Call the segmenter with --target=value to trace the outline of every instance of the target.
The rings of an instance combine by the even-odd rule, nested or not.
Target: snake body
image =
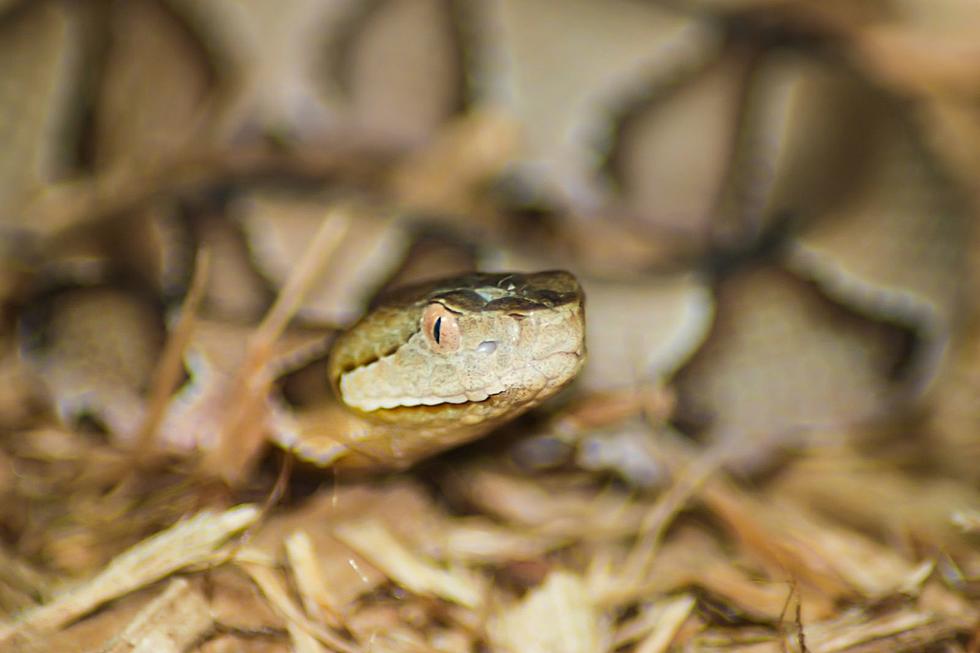
[[[366,469],[400,469],[442,450],[479,437],[552,396],[573,379],[585,360],[583,293],[576,279],[566,271],[549,271],[530,274],[476,273],[407,287],[381,299],[378,305],[333,343],[328,362],[328,374],[337,402],[300,414],[276,436],[280,444],[316,465]]]

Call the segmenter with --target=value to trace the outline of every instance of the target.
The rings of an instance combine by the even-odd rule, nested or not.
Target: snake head
[[[384,300],[349,331],[337,338],[328,368],[338,396],[346,406],[366,416],[388,422],[408,422],[427,427],[492,424],[511,418],[557,392],[574,378],[585,359],[583,292],[574,276],[561,270],[535,273],[472,274],[404,288]]]

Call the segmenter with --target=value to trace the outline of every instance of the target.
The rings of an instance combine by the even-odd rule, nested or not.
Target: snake
[[[273,437],[276,443],[316,466],[372,471],[404,469],[421,459],[484,435],[550,398],[574,379],[586,360],[583,290],[571,272],[553,270],[533,273],[474,273],[407,286],[382,296],[375,307],[333,342],[327,360],[328,376],[335,400],[297,413],[281,413]]]

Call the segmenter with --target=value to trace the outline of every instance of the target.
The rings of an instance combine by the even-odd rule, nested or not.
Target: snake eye
[[[432,350],[439,353],[451,353],[457,351],[460,345],[460,329],[455,314],[439,303],[431,303],[424,309],[421,322],[422,330]]]

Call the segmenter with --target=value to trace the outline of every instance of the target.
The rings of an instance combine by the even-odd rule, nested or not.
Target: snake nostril
[[[479,344],[476,349],[479,352],[485,354],[490,354],[494,352],[497,348],[497,341],[487,340],[489,341],[484,341]]]

